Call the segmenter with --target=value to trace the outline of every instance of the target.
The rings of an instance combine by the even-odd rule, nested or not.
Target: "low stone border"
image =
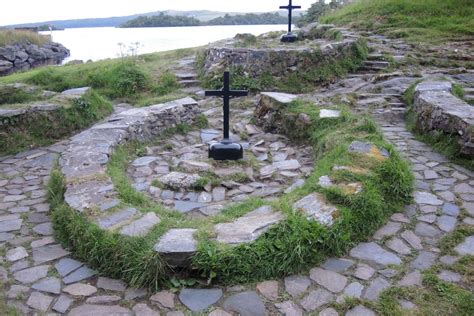
[[[419,84],[415,87],[414,104],[414,109],[417,119],[416,125],[419,130],[426,132],[440,130],[448,134],[457,136],[462,153],[474,158],[474,107],[456,97],[451,93],[452,89],[452,83],[448,81],[427,81]]]

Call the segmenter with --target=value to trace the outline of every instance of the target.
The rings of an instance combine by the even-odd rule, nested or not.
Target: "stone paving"
[[[213,316],[234,315],[301,315],[305,314],[338,315],[336,311],[328,306],[332,302],[341,302],[346,296],[376,301],[383,290],[391,286],[421,286],[421,271],[439,262],[452,266],[462,255],[474,255],[474,236],[468,237],[455,248],[457,256],[441,256],[437,243],[443,235],[452,231],[460,224],[474,225],[474,173],[448,161],[445,157],[436,153],[428,146],[415,140],[398,115],[388,116],[377,116],[385,135],[410,160],[416,179],[415,204],[406,206],[402,212],[393,215],[388,223],[379,229],[368,242],[357,245],[344,258],[331,258],[319,266],[311,268],[308,274],[294,275],[278,280],[270,280],[253,285],[242,285],[223,288],[217,287],[209,289],[188,288],[175,293],[165,290],[155,293],[129,288],[122,281],[107,279],[75,259],[54,240],[47,200],[46,184],[50,173],[60,153],[66,150],[68,142],[62,142],[50,147],[26,152],[10,157],[0,158],[0,243],[3,249],[0,258],[0,280],[4,282],[7,304],[16,308],[23,314],[53,313],[75,315],[182,315],[200,311]],[[439,273],[441,279],[454,283],[463,282],[460,275],[448,269]],[[376,315],[372,310],[357,305],[345,315]],[[417,308],[410,302],[401,302],[407,308]],[[361,91],[358,101],[366,100]],[[380,98],[391,97],[388,92]],[[338,87],[330,87],[327,93],[334,90]],[[403,265],[403,270],[394,267]]]

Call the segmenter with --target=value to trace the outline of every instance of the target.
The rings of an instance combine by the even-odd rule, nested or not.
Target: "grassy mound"
[[[431,42],[470,36],[474,36],[474,0],[360,0],[332,12],[320,18],[321,23],[334,23],[340,25],[350,25],[363,30],[368,30],[386,34],[392,37],[398,38],[403,37],[413,41],[426,41]]]
[[[35,44],[41,46],[46,43],[50,42],[50,38],[47,36],[35,33],[35,32],[20,30],[10,30],[4,29],[0,31],[0,47],[2,47],[13,44],[18,43],[28,43]]]
[[[94,91],[92,91],[78,99],[72,100],[67,104],[54,111],[41,111],[18,117],[14,117],[4,122],[0,127],[0,155],[6,155],[29,149],[35,147],[49,145],[79,130],[87,127],[98,120],[103,118],[112,112],[112,104]]]
[[[339,119],[319,119],[319,110],[314,105],[297,101],[282,113],[283,131],[295,141],[309,141],[313,146],[317,155],[316,169],[303,187],[273,202],[266,202],[260,199],[251,199],[240,204],[231,204],[219,216],[203,219],[188,219],[182,214],[168,210],[132,188],[125,171],[128,163],[141,148],[134,143],[117,149],[109,164],[108,172],[118,192],[122,203],[121,207],[132,206],[143,212],[156,212],[162,220],[147,236],[140,238],[125,237],[113,232],[102,231],[83,214],[79,214],[65,205],[62,200],[64,189],[59,172],[55,172],[51,178],[50,189],[53,208],[53,221],[57,237],[74,255],[105,275],[122,278],[133,286],[156,289],[163,286],[190,285],[195,278],[206,278],[210,281],[226,284],[255,281],[282,276],[297,272],[330,256],[342,254],[355,244],[366,239],[385,222],[388,217],[411,199],[413,178],[408,165],[384,139],[373,121],[367,117],[356,116],[345,110]],[[265,204],[271,204],[274,209],[284,212],[287,218],[262,235],[253,243],[232,247],[216,243],[212,238],[214,224],[231,221]],[[154,244],[169,228],[196,228],[199,245],[190,268],[177,274],[168,267],[161,257],[152,250]],[[292,209],[292,203],[313,192],[320,192],[340,210],[333,226],[329,228],[307,219]],[[389,159],[380,160],[349,153],[347,149],[352,140],[371,142],[388,150],[391,155]],[[351,195],[337,188],[324,189],[317,184],[321,175],[329,175],[336,181],[362,182],[364,189],[360,194]],[[295,130],[295,121],[302,112],[311,116],[312,125]],[[332,171],[335,165],[351,166],[367,172]],[[187,132],[188,128],[173,130]],[[177,282],[176,277],[185,279]]]

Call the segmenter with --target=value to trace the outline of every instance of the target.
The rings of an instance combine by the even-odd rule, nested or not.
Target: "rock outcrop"
[[[7,75],[17,71],[27,70],[44,65],[57,64],[61,63],[64,59],[70,55],[70,51],[59,43],[50,42],[40,46],[28,43],[21,43],[5,46],[7,47],[0,47],[0,76]]]
[[[414,110],[416,117],[416,128],[423,132],[441,131],[447,134],[455,136],[458,140],[461,149],[461,153],[474,158],[474,108],[462,100],[454,96],[451,92],[452,84],[447,81],[428,81],[420,84],[415,88],[414,106]]]

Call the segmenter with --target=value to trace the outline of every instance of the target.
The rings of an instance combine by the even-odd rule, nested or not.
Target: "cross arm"
[[[246,90],[232,90],[231,93],[231,97],[239,97],[246,96],[248,95],[248,91]]]
[[[208,91],[205,91],[205,96],[223,96],[223,91],[221,90],[212,90]]]

